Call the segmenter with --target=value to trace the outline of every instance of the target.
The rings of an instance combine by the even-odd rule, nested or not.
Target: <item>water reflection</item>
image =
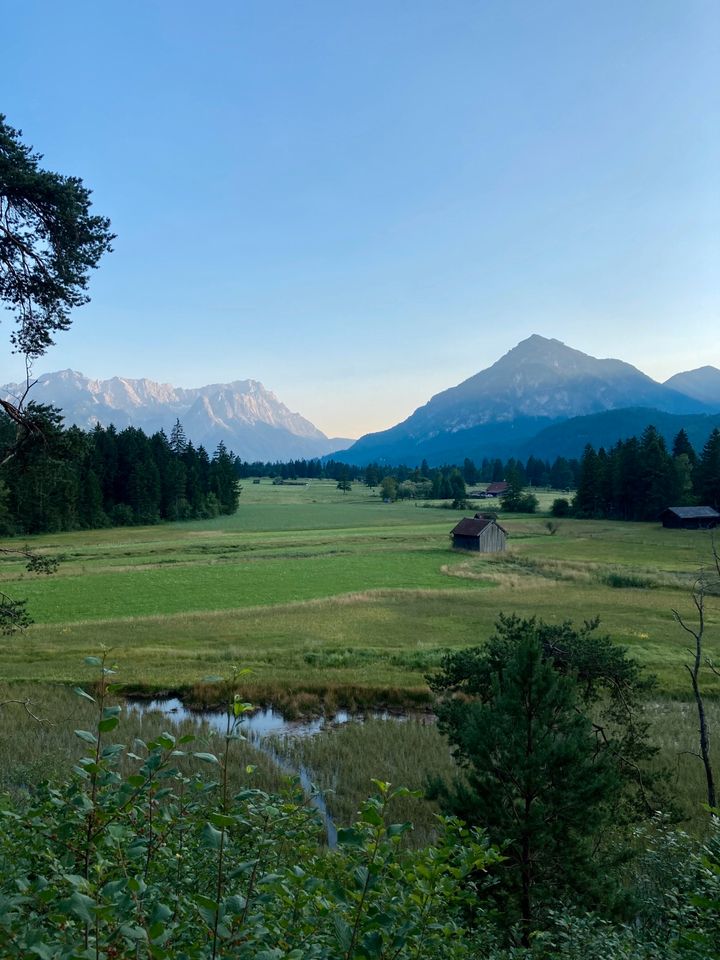
[[[329,715],[310,719],[288,720],[278,711],[266,706],[244,715],[241,730],[248,743],[269,759],[283,775],[298,776],[300,785],[314,808],[318,810],[324,822],[328,846],[335,847],[337,842],[337,828],[329,813],[324,795],[314,787],[312,771],[305,766],[291,762],[281,751],[283,737],[311,737],[325,730],[348,723],[361,723],[368,719],[376,719],[402,723],[409,719],[408,715],[382,710],[353,714],[346,710],[339,710]],[[187,708],[178,697],[149,700],[127,700],[127,712],[142,716],[149,713],[161,713],[175,726],[188,721],[197,725],[206,724],[224,735],[227,728],[227,714],[223,711],[193,711]],[[421,715],[422,721],[429,723],[435,720],[429,715]]]

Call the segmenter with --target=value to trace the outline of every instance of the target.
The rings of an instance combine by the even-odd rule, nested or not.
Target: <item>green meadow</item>
[[[601,618],[601,629],[629,648],[659,678],[661,691],[669,695],[687,695],[688,639],[673,618],[673,607],[690,618],[692,581],[710,558],[711,542],[706,532],[664,530],[658,525],[562,519],[551,533],[546,512],[533,516],[500,515],[509,533],[508,553],[484,556],[452,551],[449,532],[462,514],[413,502],[387,504],[359,483],[345,495],[327,480],[276,487],[267,479],[259,484],[245,483],[237,514],[209,521],[58,534],[4,542],[1,546],[24,545],[64,557],[58,572],[48,578],[28,575],[19,561],[5,555],[0,566],[1,590],[12,597],[26,597],[35,623],[24,635],[0,638],[0,677],[9,680],[79,681],[84,678],[83,657],[109,646],[126,683],[137,688],[189,690],[209,674],[224,674],[234,665],[250,668],[249,693],[264,696],[290,691],[340,692],[341,698],[422,698],[425,676],[447,649],[483,641],[501,611],[551,620]],[[707,604],[707,641],[720,650],[720,598],[712,596]],[[541,510],[547,510],[556,493],[541,492]],[[498,509],[494,502],[483,502],[478,509]]]

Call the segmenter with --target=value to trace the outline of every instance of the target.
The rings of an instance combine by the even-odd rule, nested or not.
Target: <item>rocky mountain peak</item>
[[[673,384],[661,385],[630,364],[618,359],[599,359],[568,346],[561,341],[535,334],[522,341],[491,365],[457,385],[434,396],[407,419],[388,430],[361,438],[344,456],[347,461],[361,463],[374,459],[413,463],[422,458],[422,451],[437,450],[442,462],[452,462],[453,457],[478,456],[480,437],[487,437],[483,455],[495,456],[491,444],[497,449],[510,443],[522,433],[527,436],[559,421],[627,408],[648,408],[678,414],[707,413],[707,406]]]
[[[182,422],[188,438],[212,451],[221,440],[245,460],[282,460],[322,456],[352,441],[330,440],[307,419],[293,412],[259,381],[250,379],[186,389],[144,378],[134,379],[117,376],[104,380],[93,380],[76,371],[64,370],[39,376],[31,395],[31,399],[60,407],[67,422],[90,430],[96,423],[113,424],[119,429],[132,425],[151,433],[163,428],[168,433],[177,418]],[[22,392],[23,385],[7,384],[0,392],[9,398]]]

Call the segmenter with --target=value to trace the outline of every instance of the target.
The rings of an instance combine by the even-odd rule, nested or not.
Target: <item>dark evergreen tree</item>
[[[337,488],[341,490],[346,495],[352,488],[350,480],[350,472],[348,467],[346,470],[342,471],[337,483]]]
[[[478,471],[472,459],[466,457],[464,460],[462,470],[462,475],[465,483],[472,485],[477,482],[478,475]]]
[[[640,520],[644,511],[642,476],[642,460],[639,442],[634,436],[625,441],[620,441],[610,452],[608,468],[610,485],[608,512],[614,518],[625,520]]]
[[[673,441],[672,454],[673,458],[683,455],[687,456],[689,462],[693,467],[697,462],[697,456],[695,451],[684,428],[682,428],[675,437]]]
[[[502,499],[501,503],[503,510],[514,512],[533,513],[537,507],[539,501],[533,494],[525,492],[525,472],[521,465],[511,459],[508,463],[505,471],[508,487]]]
[[[585,448],[580,466],[580,476],[573,504],[575,514],[580,517],[594,518],[603,516],[605,511],[605,499],[606,465],[603,459],[589,443]]]
[[[102,256],[111,249],[110,220],[90,213],[90,192],[78,177],[65,176],[40,168],[42,157],[20,141],[20,132],[6,123],[5,116],[0,113],[0,206],[4,226],[0,234],[0,299],[13,314],[17,327],[11,338],[14,348],[30,359],[43,355],[57,331],[69,329],[72,309],[88,301],[86,290],[90,271],[97,266]]]
[[[369,487],[375,487],[379,484],[381,479],[380,472],[378,465],[374,463],[372,463],[367,466],[365,473],[365,484]]]
[[[231,514],[236,511],[239,500],[239,491],[234,468],[233,458],[222,441],[220,441],[210,464],[210,483],[211,491],[217,499],[220,513],[225,514]]]
[[[641,707],[652,685],[622,648],[596,633],[597,620],[575,630],[570,622],[552,626],[535,618],[501,617],[488,644],[446,655],[440,673],[427,679],[439,698],[438,713],[441,728],[455,749],[465,775],[453,785],[434,784],[445,809],[487,829],[491,839],[503,844],[507,869],[500,870],[499,885],[503,895],[509,892],[514,908],[508,920],[522,919],[526,939],[541,913],[568,898],[582,900],[596,909],[612,901],[614,883],[611,865],[626,854],[617,829],[652,816],[661,798],[661,780],[649,771],[654,757]]]
[[[638,519],[649,520],[656,520],[664,509],[677,502],[676,473],[663,438],[654,426],[648,426],[643,433],[640,442],[641,478],[641,487],[639,494],[642,506]]]
[[[696,481],[695,490],[697,499],[700,504],[710,506],[720,511],[720,429],[714,428],[703,448],[696,470]]]
[[[567,459],[563,457],[558,457],[553,464],[550,471],[550,483],[553,488],[561,490],[569,490],[575,486],[575,480],[573,472]]]
[[[548,909],[569,896],[597,907],[599,890],[609,877],[600,865],[599,847],[604,833],[613,825],[613,812],[622,781],[609,753],[599,750],[591,719],[582,712],[577,682],[572,676],[559,674],[545,657],[541,640],[523,623],[503,663],[487,662],[488,681],[480,696],[469,701],[452,698],[439,704],[440,729],[448,736],[463,769],[464,779],[439,792],[444,809],[486,829],[491,840],[501,845],[506,860],[498,874],[498,885],[509,925],[521,921],[523,945],[529,946],[531,933]],[[446,677],[434,678],[435,689],[442,689]]]
[[[170,434],[169,442],[170,448],[176,456],[181,456],[186,450],[188,441],[183,427],[179,419],[176,419]]]

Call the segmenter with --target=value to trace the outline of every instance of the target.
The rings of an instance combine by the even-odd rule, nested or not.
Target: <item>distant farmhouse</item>
[[[502,496],[507,492],[508,486],[507,482],[503,481],[501,482],[494,482],[489,484],[486,489],[477,489],[468,491],[467,496],[474,499],[496,498]]]
[[[507,531],[494,520],[477,513],[474,518],[463,518],[451,532],[454,548],[486,553],[506,551]]]
[[[694,507],[669,507],[661,513],[660,518],[664,528],[685,529],[712,529],[720,524],[720,513],[708,506],[698,506]]]

